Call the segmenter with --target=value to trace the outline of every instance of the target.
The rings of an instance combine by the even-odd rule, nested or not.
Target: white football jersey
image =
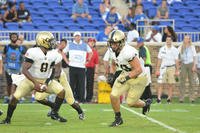
[[[145,72],[144,63],[144,61],[140,59],[138,55],[139,55],[137,50],[133,47],[129,45],[125,45],[118,56],[117,56],[115,61],[118,68],[118,69],[122,69],[124,71],[131,71],[132,68],[131,67],[129,63],[129,61],[130,61],[134,58],[138,58],[142,67],[143,72],[142,74],[146,73]]]
[[[25,57],[32,60],[33,62],[33,63],[30,69],[28,70],[33,77],[36,78],[43,79],[47,79],[51,73],[51,71],[52,65],[58,63],[59,59],[58,60],[59,53],[55,50],[48,51],[46,55],[43,52],[39,47],[34,47],[36,48],[31,48],[26,52]]]

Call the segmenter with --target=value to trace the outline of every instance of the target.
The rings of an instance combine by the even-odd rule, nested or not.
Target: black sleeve
[[[140,49],[139,52],[139,57],[145,58],[144,57],[146,58],[146,49],[144,47]]]
[[[8,45],[6,45],[3,50],[3,54],[5,55],[6,54],[8,49]]]
[[[52,72],[49,78],[47,79],[46,79],[45,83],[48,85],[53,78],[54,80],[55,71],[55,67],[54,69],[53,67]]]
[[[23,47],[22,54],[24,55],[26,53],[27,49],[24,45]]]
[[[24,58],[24,62],[28,62],[33,64],[35,62],[31,59],[26,57]]]

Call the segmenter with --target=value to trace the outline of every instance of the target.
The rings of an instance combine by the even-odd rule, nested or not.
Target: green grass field
[[[84,121],[79,120],[76,112],[67,104],[63,104],[59,114],[67,118],[68,122],[66,123],[60,123],[49,118],[46,115],[49,109],[46,107],[39,104],[19,104],[14,114],[12,121],[10,125],[0,125],[0,133],[171,133],[175,132],[180,133],[200,133],[200,104],[198,103],[193,104],[187,103],[180,104],[178,103],[167,104],[163,103],[161,104],[152,104],[151,108],[151,112],[146,116],[141,115],[141,109],[129,108],[125,105],[122,105],[121,111],[124,122],[124,124],[115,128],[111,128],[107,126],[114,120],[114,116],[110,104],[81,104],[82,108],[85,110],[86,118]],[[0,107],[5,113],[0,117],[0,121],[5,118],[7,106],[1,104]]]

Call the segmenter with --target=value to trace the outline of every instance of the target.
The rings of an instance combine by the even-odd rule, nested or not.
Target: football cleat
[[[171,103],[171,99],[167,99],[167,103],[170,104]]]
[[[156,98],[158,99],[155,101],[159,104],[161,104],[161,99]]]
[[[2,121],[1,120],[0,124],[10,124],[11,123],[9,119],[6,119]]]
[[[4,112],[0,110],[0,117],[3,113]]]
[[[60,116],[58,116],[60,115],[56,112],[51,111],[50,115],[51,119],[56,120],[60,122],[66,122],[68,121],[64,118]]]
[[[123,121],[121,117],[117,118],[115,118],[115,121],[111,123],[113,124],[109,125],[109,127],[116,127],[124,123],[123,122]]]
[[[51,115],[52,109],[48,111],[47,116],[48,117],[52,116]]]
[[[85,118],[85,116],[83,112],[80,114],[79,113],[79,118],[80,120],[84,120]]]
[[[145,105],[142,110],[142,114],[146,115],[146,113],[150,111],[150,106],[152,102],[152,99],[148,98],[150,99],[146,99],[145,101]]]

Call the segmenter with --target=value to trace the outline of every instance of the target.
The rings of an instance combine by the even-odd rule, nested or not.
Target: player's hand
[[[43,92],[46,91],[47,87],[45,84],[42,84],[38,82],[34,83],[34,89],[39,92]]]
[[[128,76],[123,76],[119,78],[118,77],[118,82],[122,84],[123,84],[131,78]]]
[[[160,76],[160,71],[157,70],[155,74],[157,78],[158,77]]]

